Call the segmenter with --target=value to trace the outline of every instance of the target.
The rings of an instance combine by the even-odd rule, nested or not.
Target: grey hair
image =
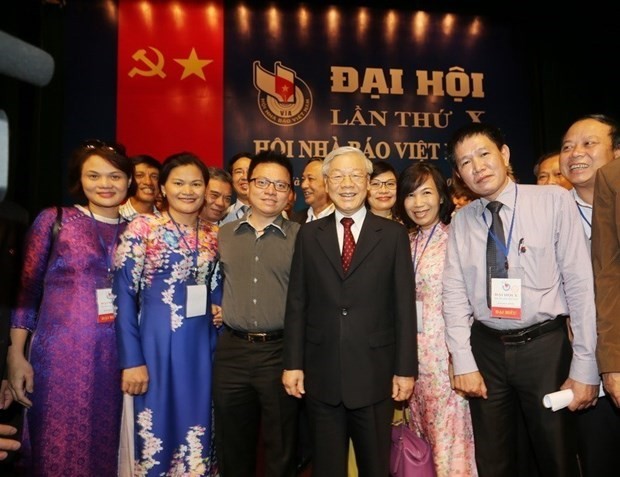
[[[323,176],[327,176],[330,168],[330,163],[338,156],[346,154],[355,154],[359,156],[364,159],[367,174],[372,174],[373,170],[373,165],[371,160],[358,148],[350,146],[343,146],[333,150],[327,155],[323,161],[322,172]]]

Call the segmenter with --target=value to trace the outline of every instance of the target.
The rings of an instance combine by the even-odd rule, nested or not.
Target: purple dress
[[[29,360],[34,370],[34,391],[30,397],[34,405],[27,412],[24,433],[24,458],[28,476],[112,477],[116,475],[122,396],[113,321],[99,320],[95,290],[112,286],[107,280],[109,263],[117,234],[123,231],[125,223],[99,217],[95,221],[85,209],[77,207],[63,208],[62,227],[52,247],[51,242],[51,229],[56,218],[56,208],[45,209],[35,220],[26,239],[25,258],[18,301],[12,317],[12,327],[28,329],[32,332]]]

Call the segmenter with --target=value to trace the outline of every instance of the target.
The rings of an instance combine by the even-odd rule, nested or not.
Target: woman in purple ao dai
[[[85,143],[74,152],[69,167],[69,178],[72,195],[87,205],[62,208],[62,224],[55,237],[52,231],[57,217],[56,207],[42,210],[32,225],[26,239],[24,264],[16,307],[12,314],[11,345],[8,356],[9,382],[14,398],[27,408],[24,430],[23,461],[25,466],[24,475],[31,476],[111,477],[116,475],[122,401],[111,296],[111,263],[117,238],[126,225],[119,216],[119,206],[127,195],[134,166],[119,148],[94,140]],[[29,353],[26,344],[30,338]]]

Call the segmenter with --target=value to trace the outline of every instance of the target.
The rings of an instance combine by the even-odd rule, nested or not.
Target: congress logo
[[[303,121],[308,115],[312,107],[312,94],[306,83],[297,76],[295,71],[284,66],[278,60],[274,65],[274,72],[269,71],[262,67],[259,61],[255,61],[253,72],[254,85],[258,92],[258,107],[265,118],[274,124],[281,126],[293,126]]]

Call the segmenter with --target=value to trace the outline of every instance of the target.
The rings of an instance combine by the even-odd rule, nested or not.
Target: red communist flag
[[[221,166],[223,158],[223,8],[221,0],[213,2],[163,2],[155,0],[119,0],[119,9],[117,120],[117,139],[126,146],[129,155],[150,154],[162,160],[170,154],[187,151],[197,154],[206,164]]]

